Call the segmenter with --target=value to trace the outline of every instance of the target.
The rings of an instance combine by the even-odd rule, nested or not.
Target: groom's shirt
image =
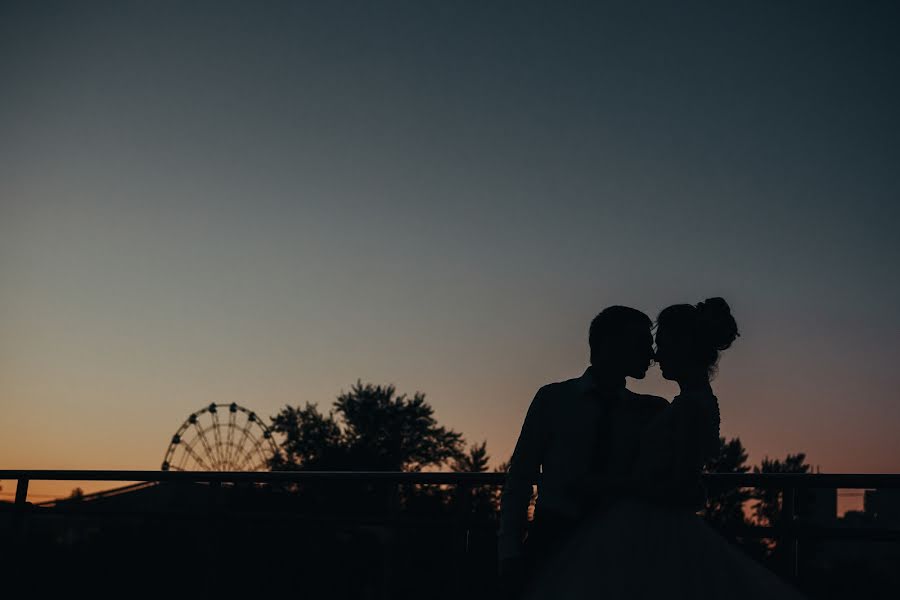
[[[668,404],[666,400],[655,396],[636,394],[624,388],[603,392],[595,385],[589,368],[582,377],[544,386],[537,393],[529,408],[511,460],[501,498],[501,518],[498,549],[501,560],[521,554],[527,523],[527,512],[535,480],[540,476],[535,514],[550,513],[569,519],[580,518],[583,507],[579,491],[592,474],[622,479],[629,471],[636,452],[640,432],[647,420]]]

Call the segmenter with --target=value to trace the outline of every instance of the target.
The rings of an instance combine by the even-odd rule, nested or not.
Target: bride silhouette
[[[656,357],[665,378],[677,382],[681,393],[647,425],[641,434],[638,455],[631,472],[623,482],[597,481],[589,488],[598,508],[583,523],[566,547],[543,569],[527,597],[532,599],[555,598],[652,599],[791,599],[801,597],[794,590],[710,528],[696,513],[706,499],[700,476],[702,465],[718,450],[719,409],[708,380],[716,368],[720,352],[728,348],[739,335],[728,304],[722,298],[711,298],[694,306],[685,304],[670,306],[659,313],[656,337]]]

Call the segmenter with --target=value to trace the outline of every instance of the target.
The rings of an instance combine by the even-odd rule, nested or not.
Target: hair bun
[[[704,335],[715,348],[720,351],[729,348],[739,335],[736,323],[731,313],[731,309],[725,300],[720,297],[714,297],[698,303],[696,307],[702,330]]]

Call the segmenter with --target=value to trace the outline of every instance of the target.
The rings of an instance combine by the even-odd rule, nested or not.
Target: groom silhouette
[[[568,538],[589,507],[613,499],[614,491],[599,499],[585,491],[598,476],[612,483],[627,476],[636,452],[640,431],[649,419],[668,404],[663,398],[633,393],[625,388],[625,377],[643,378],[653,358],[652,322],[643,312],[623,306],[612,306],[605,309],[592,320],[589,331],[590,365],[581,377],[541,387],[530,405],[512,457],[501,497],[501,517],[498,547],[500,573],[508,593],[515,595],[553,555]],[[533,520],[528,524],[527,512],[532,492],[532,482],[541,474]]]

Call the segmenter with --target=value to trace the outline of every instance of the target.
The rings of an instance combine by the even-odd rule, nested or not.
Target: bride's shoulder
[[[719,406],[717,397],[711,392],[698,391],[682,393],[675,397],[670,405],[671,411],[677,420],[679,418],[693,421],[698,419],[703,420],[712,419],[717,421],[719,418]]]
[[[720,420],[720,411],[717,397],[711,392],[687,392],[675,397],[671,405],[673,413],[677,415],[674,419],[686,422],[711,427],[718,431]]]

